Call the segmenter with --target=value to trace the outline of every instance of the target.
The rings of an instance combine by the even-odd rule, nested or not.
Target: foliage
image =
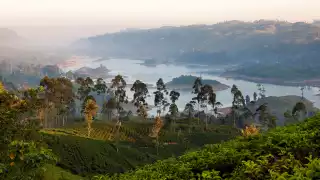
[[[147,112],[146,108],[148,107],[146,100],[147,97],[149,92],[148,93],[147,85],[141,81],[140,80],[136,80],[133,85],[131,89],[131,91],[134,91],[133,99],[132,101],[137,108],[138,108],[137,111],[138,115],[144,118],[145,120],[147,117]]]
[[[244,130],[243,128],[241,131],[243,136],[246,137],[254,135],[258,135],[259,133],[259,129],[253,125],[249,125],[251,126],[246,126]]]
[[[320,118],[320,113],[317,116],[310,118],[299,124],[278,128],[261,135],[251,136],[247,138],[240,137],[234,140],[214,145],[208,145],[200,150],[187,153],[177,158],[171,158],[167,160],[159,161],[154,164],[143,167],[131,172],[110,177],[107,176],[99,178],[106,179],[192,179],[196,179],[203,175],[210,173],[217,179],[254,179],[258,180],[273,179],[315,179],[319,178],[319,158]]]
[[[98,109],[98,107],[95,101],[94,101],[90,99],[86,102],[84,113],[85,113],[85,119],[87,123],[88,129],[88,137],[90,137],[91,127],[92,122],[93,118],[96,114]]]
[[[43,168],[44,164],[49,163],[55,163],[57,160],[56,156],[48,149],[42,147],[38,147],[35,142],[12,141],[9,146],[8,155],[4,161],[2,160],[0,171],[0,178],[3,179],[22,180],[41,179],[45,170]]]
[[[116,108],[118,112],[118,116],[119,115],[121,110],[123,109],[120,105],[120,103],[126,103],[128,102],[125,88],[126,88],[127,85],[125,80],[124,79],[121,75],[116,75],[111,81],[111,89],[112,89],[115,96],[116,102]]]

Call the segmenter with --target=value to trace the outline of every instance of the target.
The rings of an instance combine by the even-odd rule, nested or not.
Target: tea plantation
[[[266,133],[245,138],[241,137],[219,144],[207,145],[200,150],[189,152],[177,158],[170,158],[166,160],[162,160],[150,165],[147,165],[134,171],[110,176],[96,176],[95,179],[106,180],[112,179],[117,180],[169,180],[184,179],[188,180],[197,179],[212,179],[217,180],[221,179],[234,180],[264,180],[268,179],[285,180],[309,180],[320,179],[320,114],[308,119],[303,122],[293,125],[277,128]]]

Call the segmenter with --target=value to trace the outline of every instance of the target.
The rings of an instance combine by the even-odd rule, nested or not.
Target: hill
[[[269,112],[277,117],[277,124],[282,126],[285,122],[284,113],[288,111],[291,112],[296,103],[301,101],[301,96],[287,95],[289,96],[279,96],[281,97],[269,96],[264,98],[257,101],[254,106],[252,105],[248,105],[249,108],[254,109],[265,103],[267,103],[268,108]],[[312,112],[313,113],[317,111],[317,108],[314,107],[312,102],[306,99],[303,99],[302,101],[305,105],[308,112]]]
[[[214,145],[208,145],[200,150],[187,153],[177,158],[171,158],[167,160],[160,161],[154,164],[143,167],[131,172],[111,177],[95,177],[102,179],[117,179],[122,180],[130,179],[134,180],[161,179],[230,179],[253,179],[257,180],[280,179],[320,179],[319,172],[320,161],[319,157],[320,121],[320,114],[308,119],[301,123],[273,130],[264,134],[246,137],[240,137],[234,140]]]
[[[25,41],[22,37],[21,37],[14,31],[10,29],[4,28],[0,28],[0,46],[14,46],[19,45]]]
[[[320,54],[318,50],[320,46],[320,27],[314,23],[307,23],[301,22],[293,23],[282,21],[264,20],[254,21],[255,22],[230,21],[209,25],[195,25],[175,27],[165,27],[143,30],[138,30],[104,34],[79,40],[72,46],[77,53],[95,55],[106,57],[124,57],[134,59],[147,59],[145,64],[164,63],[170,62],[170,63],[186,65],[191,64],[199,64],[212,66],[217,65],[241,65],[236,70],[228,72],[228,77],[240,78],[252,81],[267,82],[281,84],[285,81],[292,80],[318,80],[317,83],[320,87],[320,72],[316,70],[319,69],[320,65],[318,58]],[[292,83],[290,85],[300,85]],[[152,63],[148,63],[149,59]]]
[[[190,90],[192,87],[197,77],[196,76],[186,75],[181,75],[181,76],[174,78],[165,85],[170,89],[179,89]],[[229,88],[230,87],[226,85],[219,82],[215,80],[206,79],[202,79],[202,83],[205,84],[212,85],[213,89],[217,91],[219,91],[224,90]]]
[[[149,58],[164,58],[173,57],[179,61],[187,61],[195,63],[201,63],[201,62],[213,64],[219,62],[224,64],[230,62],[255,61],[258,59],[263,59],[270,60],[274,58],[274,53],[279,53],[282,55],[277,59],[282,59],[282,57],[294,57],[302,52],[291,51],[295,54],[290,54],[286,52],[276,51],[279,46],[283,49],[287,49],[296,46],[308,48],[314,43],[319,45],[319,35],[320,27],[313,24],[299,22],[297,23],[291,23],[283,21],[260,20],[255,22],[230,21],[209,25],[195,25],[175,27],[164,27],[152,29],[110,33],[82,39],[75,43],[73,47],[80,52],[103,56],[126,56],[132,58],[140,57]]]

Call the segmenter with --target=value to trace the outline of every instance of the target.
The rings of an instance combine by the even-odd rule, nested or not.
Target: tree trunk
[[[236,127],[236,114],[237,113],[233,112],[233,125],[235,129]]]
[[[208,121],[207,112],[207,108],[206,106],[205,113],[206,118],[205,127],[207,131],[208,128]]]
[[[200,123],[200,104],[198,102],[197,106],[198,104],[198,126]]]

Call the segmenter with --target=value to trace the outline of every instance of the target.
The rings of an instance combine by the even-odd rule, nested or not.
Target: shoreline
[[[223,74],[219,76],[225,78],[231,78],[237,80],[242,80],[257,83],[269,84],[285,86],[291,86],[295,87],[304,86],[316,87],[320,87],[320,79],[316,79],[300,80],[292,81],[294,80],[287,80],[271,78],[250,77],[248,76],[236,74]]]

